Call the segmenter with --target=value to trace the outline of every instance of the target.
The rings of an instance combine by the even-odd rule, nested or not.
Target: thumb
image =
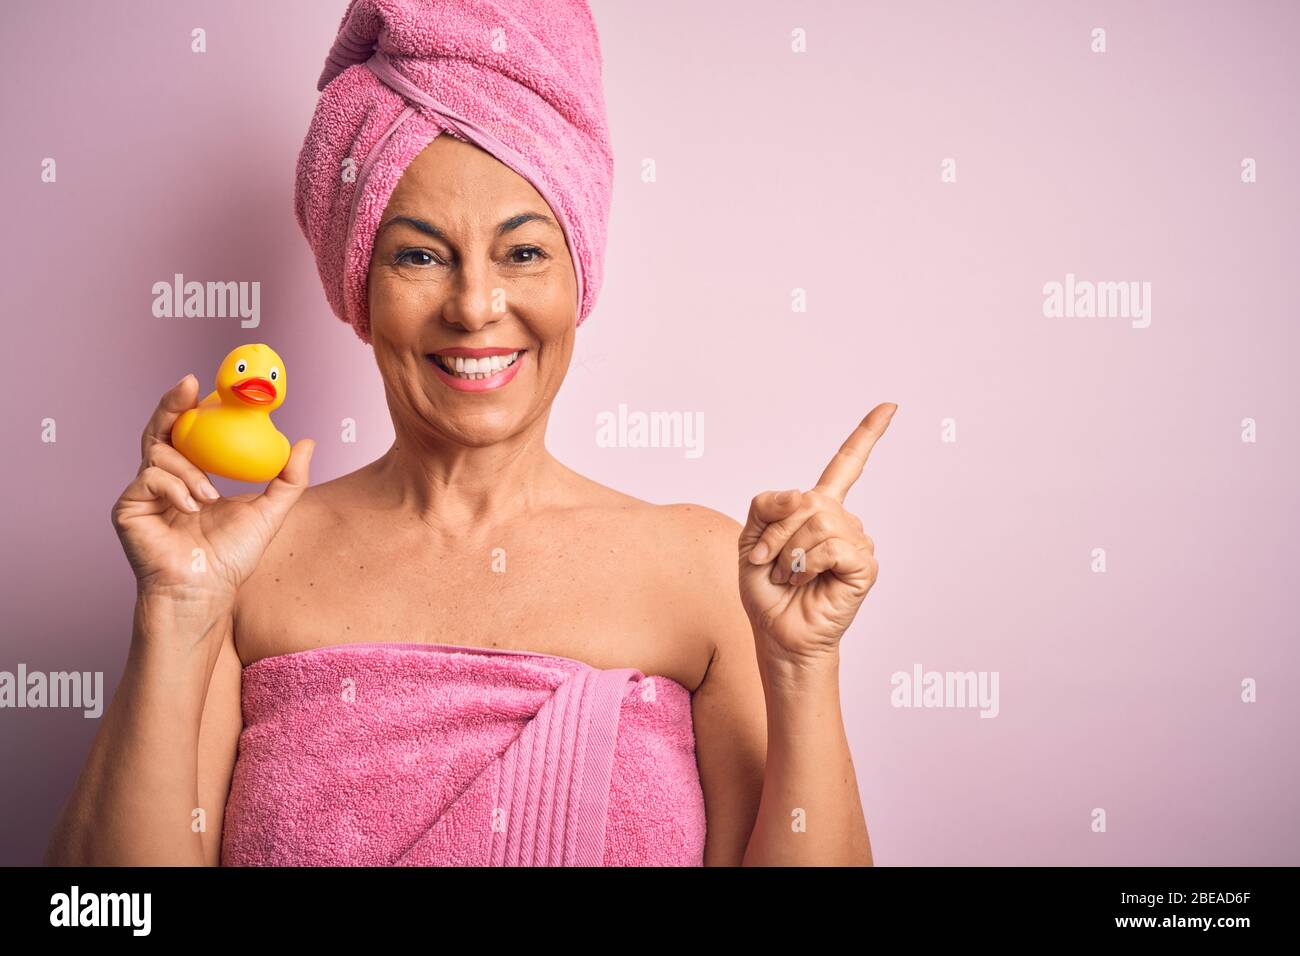
[[[802,502],[802,495],[798,488],[780,492],[772,491],[764,492],[752,499],[746,522],[742,530],[738,543],[741,559],[746,558],[758,543],[767,528],[795,513]]]
[[[264,493],[255,500],[257,506],[267,520],[273,533],[278,531],[289,511],[309,485],[309,465],[315,446],[314,439],[301,439],[293,446],[289,459],[279,475],[271,481]]]

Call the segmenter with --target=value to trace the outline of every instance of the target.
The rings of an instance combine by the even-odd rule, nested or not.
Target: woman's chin
[[[438,433],[448,436],[459,444],[471,447],[486,447],[505,440],[521,431],[525,424],[525,417],[512,407],[467,407],[463,400],[441,398],[433,402],[431,407],[426,413],[430,419],[429,423]]]
[[[515,433],[516,429],[508,426],[494,427],[487,425],[480,420],[464,423],[463,427],[458,427],[456,422],[442,422],[440,431],[449,434],[456,445],[473,448],[488,447],[501,443]]]

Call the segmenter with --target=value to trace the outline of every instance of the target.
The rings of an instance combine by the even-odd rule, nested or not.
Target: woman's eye
[[[517,256],[527,254],[528,258],[514,260],[520,264],[529,264],[540,261],[546,257],[546,253],[538,247],[526,246],[517,248],[511,251],[511,256]]]
[[[395,262],[416,265],[427,265],[432,264],[433,256],[425,250],[417,249],[412,249],[408,250],[404,250],[397,255]],[[423,257],[417,261],[411,257]]]

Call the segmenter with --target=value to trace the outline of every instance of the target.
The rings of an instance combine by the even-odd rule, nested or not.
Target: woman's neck
[[[573,473],[554,458],[544,446],[544,423],[540,429],[531,429],[486,446],[473,447],[430,436],[414,436],[401,430],[390,449],[373,464],[374,503],[408,512],[437,527],[463,528],[469,523],[499,525],[553,505],[562,498],[565,485]]]

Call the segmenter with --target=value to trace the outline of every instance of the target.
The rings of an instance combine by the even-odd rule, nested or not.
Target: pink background
[[[881,577],[844,642],[843,706],[878,864],[1300,864],[1297,673],[1297,255],[1300,251],[1297,8],[1289,3],[624,2],[596,0],[617,169],[606,283],[550,422],[549,448],[573,468],[650,502],[696,501],[743,520],[751,496],[765,489],[809,485],[864,413],[883,400],[901,408],[848,501],[876,541]],[[112,502],[136,473],[139,432],[161,392],[188,370],[208,380],[220,355],[242,341],[270,341],[294,370],[294,392],[276,420],[289,437],[316,436],[315,481],[351,471],[385,451],[392,434],[371,352],[329,312],[291,206],[294,162],[317,96],[314,86],[344,1],[64,3],[8,4],[0,18],[5,323],[3,629],[0,670],[104,670],[106,695],[117,684],[129,639],[134,583],[108,519]],[[98,725],[69,710],[0,710],[0,863],[35,863]],[[236,319],[154,319],[151,286],[179,271],[189,279],[261,282],[262,327],[243,331]],[[998,671],[1001,713],[891,708],[891,673],[924,669]],[[1042,286],[1071,272],[1083,279],[1153,283],[1150,328],[1119,318],[1044,318]],[[704,452],[596,447],[595,415],[619,407],[704,413]],[[358,420],[358,444],[336,440],[343,417]],[[1240,182],[1242,157],[1257,159],[1258,183]],[[194,26],[207,29],[208,53],[189,52]],[[42,158],[58,160],[57,184],[40,182]],[[807,29],[808,53],[790,52],[792,28]],[[58,420],[57,444],[39,441],[44,417]],[[1095,26],[1107,29],[1108,53],[1089,52]],[[1106,548],[1109,572],[1091,573],[1092,548]],[[1108,832],[1090,832],[1092,808],[1107,809]],[[657,161],[658,182],[641,182],[641,158]],[[1258,421],[1258,443],[1239,440],[1245,417]],[[1258,681],[1258,703],[1240,702],[1245,677]],[[940,442],[942,419],[956,419],[958,442]],[[791,312],[793,288],[807,289],[808,312]],[[939,181],[944,158],[957,160],[957,183]]]

